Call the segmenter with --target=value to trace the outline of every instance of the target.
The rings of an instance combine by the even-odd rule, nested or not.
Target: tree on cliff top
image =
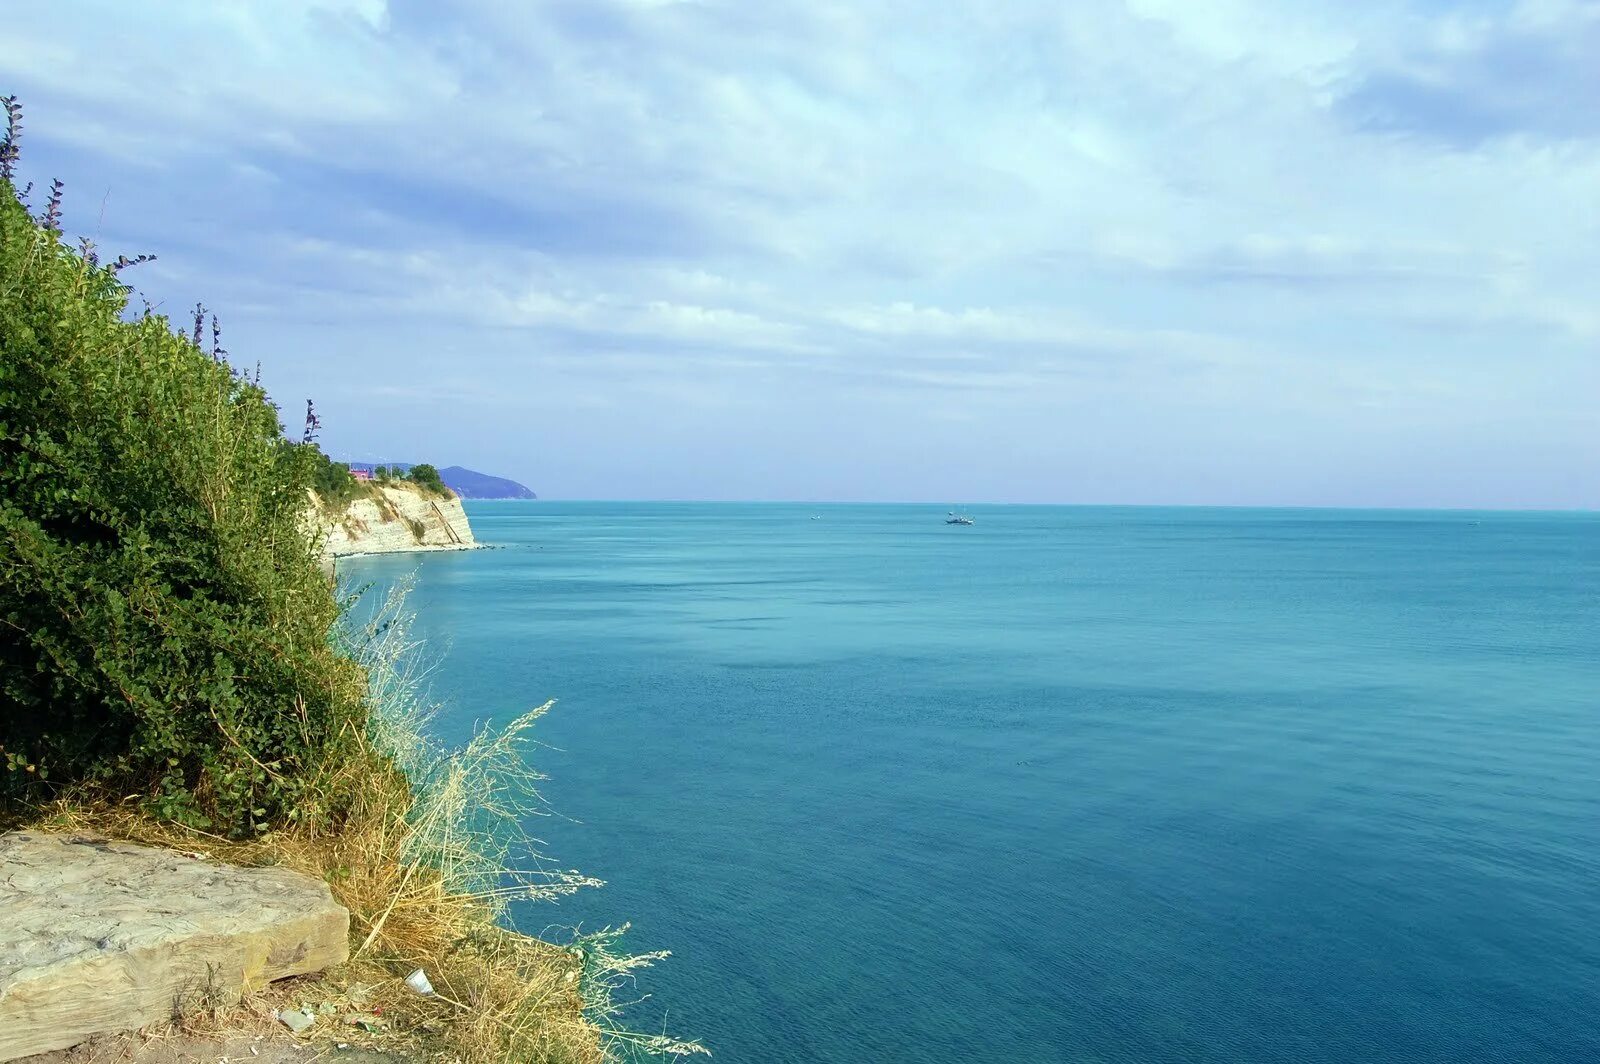
[[[445,484],[435,466],[427,463],[422,463],[412,466],[407,474],[407,479],[427,491],[440,495],[450,495],[450,490]]]

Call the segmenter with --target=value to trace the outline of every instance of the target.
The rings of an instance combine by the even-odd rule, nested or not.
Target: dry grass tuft
[[[331,770],[310,793],[355,800],[332,829],[313,803],[297,809],[297,826],[242,843],[151,818],[136,805],[74,795],[40,811],[36,825],[160,845],[242,865],[282,865],[323,879],[352,916],[352,960],[336,970],[263,988],[240,1005],[189,1016],[183,1026],[194,1034],[259,1029],[278,1007],[308,1007],[326,1017],[307,1034],[316,1041],[354,1043],[454,1064],[505,1064],[509,1061],[596,1064],[644,1055],[683,1056],[708,1052],[696,1043],[625,1030],[613,993],[665,953],[628,956],[615,949],[622,929],[608,929],[560,947],[505,928],[506,906],[515,899],[552,899],[600,883],[575,871],[550,867],[522,825],[541,810],[537,774],[529,766],[530,730],[551,704],[539,707],[496,730],[481,729],[462,750],[444,750],[428,739],[418,649],[409,636],[403,588],[396,591],[361,631],[348,633],[346,651],[366,669],[372,711],[356,755]],[[418,967],[426,971],[437,993],[425,998],[404,987],[403,976]],[[382,1017],[370,1030],[340,1022],[352,1012]]]

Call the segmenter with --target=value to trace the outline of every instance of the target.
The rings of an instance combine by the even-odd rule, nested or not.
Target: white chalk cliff
[[[478,546],[460,501],[455,495],[439,496],[406,482],[373,484],[372,496],[353,500],[341,514],[331,515],[321,506],[314,511],[322,528],[322,549],[325,556],[334,557],[354,555],[419,551],[472,549]]]

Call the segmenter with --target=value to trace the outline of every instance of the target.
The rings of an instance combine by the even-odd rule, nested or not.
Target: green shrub
[[[313,440],[298,445],[314,452],[309,458],[313,468],[311,485],[324,507],[334,510],[343,510],[351,501],[369,494],[367,485],[351,476],[349,464],[333,461],[317,447]]]
[[[329,636],[340,610],[302,524],[308,489],[328,470],[318,450],[286,441],[275,407],[257,384],[231,369],[218,345],[203,351],[198,313],[193,338],[177,335],[161,315],[130,315],[117,268],[98,265],[89,246],[69,248],[59,233],[59,184],[42,221],[31,216],[10,179],[12,151],[0,183],[0,632],[0,801],[31,799],[63,783],[90,783],[118,795],[138,793],[157,814],[237,835],[294,819],[308,781],[343,750],[363,713],[364,676],[332,650]]]
[[[450,490],[443,482],[437,469],[432,464],[422,463],[411,467],[406,478],[428,492],[440,495],[450,495]]]

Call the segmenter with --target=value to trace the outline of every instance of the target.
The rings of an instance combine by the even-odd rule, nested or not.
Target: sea
[[[946,525],[947,506],[468,502],[473,529],[492,551],[347,559],[340,572],[370,595],[409,577],[445,742],[554,698],[536,756],[550,813],[530,825],[553,862],[605,879],[607,886],[514,912],[522,930],[552,935],[629,923],[632,949],[672,951],[622,992],[633,1027],[698,1038],[726,1064],[794,1062],[1600,1062],[1600,515],[1589,513],[979,506],[969,527]]]

